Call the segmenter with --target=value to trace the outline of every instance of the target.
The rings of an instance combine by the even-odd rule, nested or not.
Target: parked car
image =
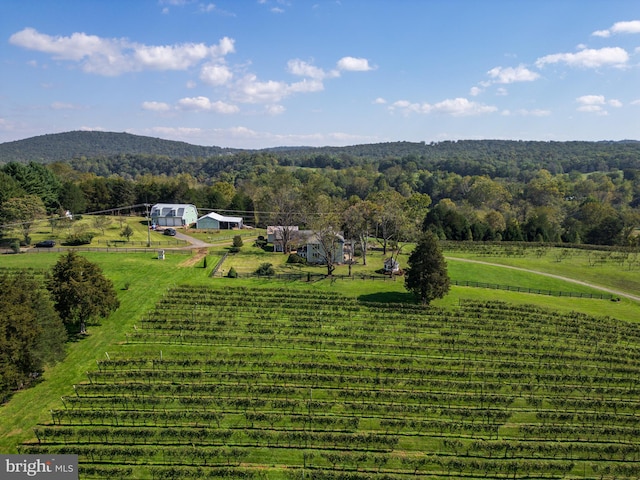
[[[177,235],[176,234],[176,230],[172,228],[168,228],[164,230],[164,235],[173,236]]]
[[[53,240],[46,240],[36,243],[35,247],[40,248],[51,248],[55,246],[56,244],[57,243]]]

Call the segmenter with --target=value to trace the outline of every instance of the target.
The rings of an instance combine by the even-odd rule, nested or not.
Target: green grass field
[[[218,287],[283,288],[314,292],[338,293],[361,301],[384,302],[413,302],[412,297],[405,291],[402,278],[391,280],[326,280],[310,283],[296,281],[282,282],[266,279],[242,279],[210,278],[209,273],[215,262],[226,250],[216,246],[210,250],[208,269],[203,269],[201,260],[194,264],[191,252],[167,250],[166,260],[157,260],[155,251],[131,254],[90,252],[82,254],[102,267],[105,273],[114,282],[122,307],[99,325],[89,326],[89,335],[84,340],[68,344],[68,355],[64,361],[45,372],[43,381],[32,388],[16,393],[8,403],[0,407],[0,453],[14,453],[22,442],[34,440],[33,427],[51,421],[50,410],[60,408],[60,397],[72,394],[74,385],[87,380],[86,372],[95,369],[96,361],[104,359],[105,354],[125,341],[127,333],[134,331],[144,314],[152,310],[168,289],[180,285],[205,285]],[[590,292],[589,288],[534,274],[487,265],[462,263],[450,257],[477,259],[492,263],[518,266],[579,279],[592,279],[593,283],[638,294],[638,271],[630,264],[628,273],[622,272],[620,264],[594,261],[595,255],[584,251],[566,258],[550,249],[542,256],[532,252],[517,258],[480,255],[466,252],[446,252],[452,279],[487,282],[524,287],[531,286],[557,291]],[[468,287],[453,287],[445,298],[434,302],[435,307],[455,308],[466,300],[485,302],[495,300],[517,305],[531,304],[565,313],[574,311],[599,317],[606,316],[622,321],[636,322],[640,317],[640,305],[630,300],[610,301],[546,296]],[[249,271],[263,261],[273,263],[278,271],[285,272],[301,268],[285,266],[286,255],[267,253],[249,246],[246,239],[242,253],[234,256],[222,267],[227,271],[232,265],[239,270]],[[58,253],[1,255],[0,267],[29,267],[47,270],[57,261]],[[354,266],[354,272],[373,272],[382,265],[383,256],[378,251],[369,255],[369,266]],[[301,267],[322,274],[322,267]],[[406,263],[406,255],[401,255],[401,265]],[[346,273],[346,267],[340,267],[339,274]]]

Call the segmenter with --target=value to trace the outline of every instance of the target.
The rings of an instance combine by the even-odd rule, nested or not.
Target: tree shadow
[[[391,303],[399,303],[416,304],[417,302],[415,297],[412,293],[406,292],[377,292],[358,296],[358,300],[362,302]]]

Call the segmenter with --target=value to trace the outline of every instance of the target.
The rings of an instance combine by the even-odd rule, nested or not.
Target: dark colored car
[[[35,247],[40,248],[51,248],[55,246],[56,244],[57,243],[53,240],[46,240],[36,243]]]
[[[164,235],[173,236],[177,235],[176,234],[176,230],[172,228],[168,228],[164,230]]]

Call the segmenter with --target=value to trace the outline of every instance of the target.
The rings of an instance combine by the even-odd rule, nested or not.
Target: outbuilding
[[[197,219],[196,229],[213,229],[218,230],[239,229],[243,229],[243,221],[242,217],[230,217],[221,215],[215,212],[211,212]]]
[[[159,203],[152,206],[150,214],[153,224],[164,227],[167,226],[173,227],[190,225],[196,222],[198,218],[198,214],[196,206],[191,204],[177,204]]]

